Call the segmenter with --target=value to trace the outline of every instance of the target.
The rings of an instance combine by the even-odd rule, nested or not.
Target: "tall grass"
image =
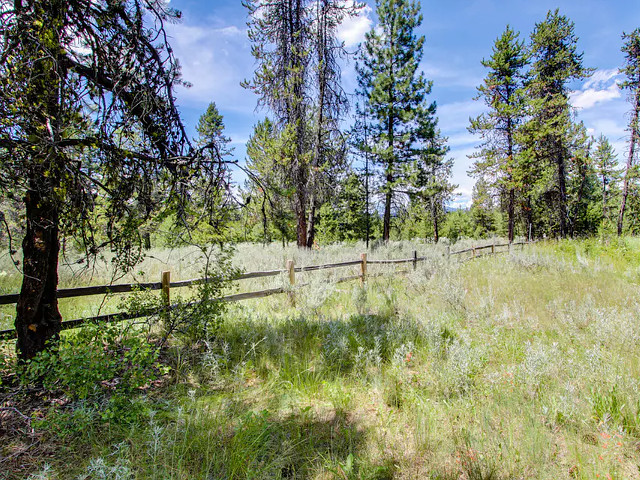
[[[186,353],[177,349],[166,357],[173,370],[172,385],[133,400],[143,406],[134,422],[125,427],[92,421],[51,460],[43,478],[173,478],[448,479],[478,479],[639,478],[640,411],[639,286],[640,243],[630,238],[619,244],[602,245],[590,240],[542,243],[503,255],[461,263],[448,260],[437,251],[408,274],[371,279],[364,289],[356,282],[335,285],[322,281],[296,290],[294,308],[286,295],[234,304],[216,338]],[[359,245],[342,251],[301,253],[294,259],[301,264],[353,258]],[[281,257],[259,258],[254,247],[245,246],[248,269],[270,267],[298,252],[280,252]],[[409,244],[376,253],[377,258],[407,256],[415,247]]]

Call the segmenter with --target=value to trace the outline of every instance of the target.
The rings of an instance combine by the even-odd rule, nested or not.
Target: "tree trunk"
[[[514,239],[515,204],[515,190],[513,186],[513,177],[510,169],[513,168],[513,124],[510,115],[507,120],[507,137],[508,149],[507,153],[508,157],[507,162],[508,162],[507,166],[509,186],[508,199],[508,239],[509,243],[512,243]],[[507,98],[511,100],[511,93],[509,88],[507,86]],[[509,106],[511,106],[511,102],[509,101]]]
[[[60,334],[62,317],[59,312],[57,299],[59,240],[58,208],[55,204],[53,189],[47,197],[41,194],[42,186],[38,185],[27,192],[24,199],[26,211],[26,232],[23,242],[23,281],[17,305],[17,313],[15,324],[18,340],[16,344],[20,360],[32,359],[38,352],[45,350],[48,341],[56,341]],[[31,186],[40,180],[31,180]]]
[[[623,183],[623,188],[620,208],[617,225],[617,232],[618,236],[622,236],[624,217],[629,189],[629,180],[630,172],[632,168],[635,151],[635,145],[639,137],[638,127],[639,129],[640,103],[640,92],[636,92],[636,99],[633,117],[631,123],[631,135],[628,159],[627,159],[625,175]]]
[[[515,189],[510,187],[508,195],[508,239],[509,243],[512,243],[514,239],[514,229],[515,207]]]
[[[17,303],[15,325],[17,336],[16,350],[21,361],[33,358],[48,347],[48,343],[58,341],[62,318],[58,309],[57,295],[58,277],[58,261],[60,248],[59,229],[59,194],[62,166],[65,160],[53,145],[62,139],[60,124],[66,75],[66,71],[56,53],[61,49],[59,36],[64,28],[64,2],[43,2],[38,13],[49,22],[39,39],[53,52],[52,56],[34,63],[32,72],[33,82],[29,87],[27,95],[34,111],[33,122],[28,128],[29,137],[40,140],[42,149],[30,159],[27,191],[24,198],[26,228],[23,243],[23,277],[21,289]]]
[[[431,212],[433,228],[434,242],[436,245],[439,241],[439,227],[438,222],[437,207],[434,196],[432,194],[431,199]]]
[[[532,208],[533,208],[530,197],[527,197],[526,222],[526,235],[529,242],[532,241],[533,227],[533,212]]]
[[[296,230],[297,238],[297,246],[303,248],[307,247],[307,229],[306,204],[306,195],[299,193],[296,207],[297,221],[297,226]]]
[[[385,206],[383,220],[383,240],[386,244],[390,238],[390,225],[391,213],[392,193],[390,189],[392,187],[388,187],[388,190],[385,194]],[[390,185],[393,179],[392,175],[388,174],[386,177],[387,185]]]
[[[558,179],[559,197],[558,213],[559,217],[560,237],[565,238],[567,234],[567,227],[566,223],[567,215],[567,206],[566,183],[566,176],[564,156],[562,153],[558,153],[556,158]]]
[[[308,218],[307,231],[307,242],[306,244],[307,248],[311,248],[315,241],[315,232],[316,234],[315,224],[317,204],[315,193],[312,192],[310,203]]]

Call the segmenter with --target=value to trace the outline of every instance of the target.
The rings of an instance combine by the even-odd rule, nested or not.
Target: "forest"
[[[640,28],[616,34],[624,62],[617,66],[615,88],[626,100],[624,152],[581,120],[573,99],[576,85],[590,81],[599,65],[588,65],[574,22],[557,7],[530,21],[528,35],[508,25],[495,33],[473,100],[482,110],[463,126],[476,139],[467,174],[475,181],[468,206],[459,205],[451,143],[438,122],[441,105],[424,67],[426,6],[418,0],[376,0],[376,5],[347,0],[242,0],[253,67],[251,77],[233,79],[255,101],[257,118],[240,159],[218,98],[211,98],[193,129],[185,121],[178,92],[189,87],[171,33],[184,17],[166,0],[0,0],[0,475],[0,479],[242,479],[246,478],[375,479],[640,478],[640,353],[637,348],[640,283]],[[358,46],[348,46],[339,32],[368,10],[374,18]],[[355,90],[346,85],[344,69],[355,65]]]

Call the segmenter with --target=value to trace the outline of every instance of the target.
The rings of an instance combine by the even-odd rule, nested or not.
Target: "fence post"
[[[474,259],[476,256],[476,248],[474,247],[472,247],[472,255]]]
[[[451,254],[450,250],[450,246],[448,244],[446,247],[446,254],[447,258],[449,258]]]
[[[495,254],[495,238],[492,244],[491,253],[494,254]]]
[[[360,267],[361,271],[360,280],[362,286],[364,286],[366,282],[367,272],[367,253],[361,253],[361,262]]]
[[[161,292],[163,301],[165,306],[169,307],[171,303],[170,302],[170,271],[163,271],[161,275]]]
[[[290,286],[293,287],[289,293],[289,298],[292,306],[295,306],[295,293],[293,292],[293,288],[295,284],[295,265],[293,260],[287,260],[286,267],[288,273]]]
[[[414,250],[413,253],[413,270],[416,270],[417,266],[417,250]]]

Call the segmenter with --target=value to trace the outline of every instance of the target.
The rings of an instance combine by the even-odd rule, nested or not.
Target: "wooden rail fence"
[[[359,265],[359,274],[338,278],[335,283],[357,280],[364,284],[367,278],[384,275],[384,273],[368,274],[368,265],[395,265],[412,263],[413,270],[417,268],[417,263],[428,259],[430,257],[419,257],[414,249],[412,258],[377,260],[368,260],[366,253],[362,253],[360,260],[349,261],[300,267],[295,267],[294,260],[287,260],[285,269],[250,272],[242,273],[233,279],[240,280],[277,276],[285,273],[288,277],[289,288],[281,287],[258,291],[234,294],[221,297],[221,301],[232,302],[265,297],[288,292],[292,295],[291,287],[296,286],[295,273],[332,269]],[[127,293],[144,290],[161,290],[163,300],[168,308],[176,307],[171,305],[170,300],[171,289],[192,286],[206,282],[208,279],[195,279],[171,282],[169,270],[161,273],[161,281],[144,283],[89,286],[61,289],[57,291],[57,298],[70,298],[94,295],[103,295],[117,293]],[[513,247],[518,245],[522,247],[529,242],[513,242],[515,243],[493,244],[478,247],[474,247],[452,252],[447,248],[445,255],[449,257],[470,254],[464,261],[484,256],[510,252]],[[62,330],[76,328],[87,322],[107,322],[133,319],[147,316],[153,313],[131,313],[121,312],[62,322]],[[15,304],[18,300],[19,294],[0,295],[0,305]],[[17,334],[13,328],[9,330],[0,330],[0,341],[15,338]],[[503,247],[507,247],[507,250],[498,251]],[[490,252],[478,253],[490,249]],[[309,284],[297,284],[301,287]]]

